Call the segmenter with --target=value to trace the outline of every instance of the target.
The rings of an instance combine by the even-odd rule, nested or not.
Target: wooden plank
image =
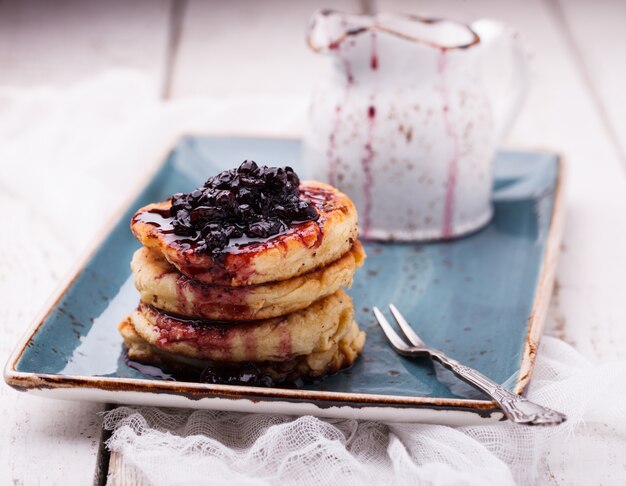
[[[183,22],[183,32],[177,57],[171,92],[173,98],[196,96],[255,95],[288,95],[295,94],[308,95],[316,79],[323,75],[327,64],[323,58],[312,53],[305,44],[305,33],[309,18],[315,10],[329,5],[321,0],[298,2],[283,0],[275,0],[270,3],[251,0],[223,3],[196,1],[188,2]],[[360,11],[362,5],[356,0],[343,0],[333,3],[333,8],[356,12]]]
[[[602,117],[606,122],[607,130],[613,142],[618,148],[622,163],[626,166],[626,89],[626,65],[623,61],[626,42],[626,31],[624,27],[626,20],[626,2],[603,0],[591,2],[583,0],[550,0],[554,10],[563,20],[573,48],[579,59],[582,76],[588,83]]]
[[[566,38],[560,28],[551,6],[538,0],[524,2],[523,9],[519,2],[459,1],[440,2],[424,0],[416,7],[414,2],[399,0],[378,1],[379,10],[423,12],[469,21],[487,16],[507,22],[518,30],[532,51],[533,86],[523,112],[507,140],[508,146],[551,149],[563,153],[567,167],[567,213],[563,249],[557,274],[558,292],[553,301],[547,332],[558,335],[573,344],[587,356],[603,359],[612,359],[622,356],[626,341],[626,308],[621,304],[623,271],[626,266],[626,255],[623,250],[626,236],[626,219],[622,215],[626,202],[626,180],[616,151],[597,111]]]
[[[0,3],[0,85],[10,85],[23,87],[39,85],[67,86],[112,68],[126,68],[142,70],[155,81],[156,89],[160,89],[168,38],[169,0],[144,0],[129,2],[120,1],[104,2],[82,2],[78,0],[64,0],[52,2],[26,1]]]
[[[107,481],[107,486],[146,486],[150,484],[142,472],[127,461],[126,461],[121,453],[112,452],[110,458],[109,465],[109,469]]]

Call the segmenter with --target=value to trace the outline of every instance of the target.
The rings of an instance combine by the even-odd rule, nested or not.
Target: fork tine
[[[387,338],[392,346],[396,351],[405,352],[409,352],[409,347],[401,337],[395,332],[390,324],[383,315],[381,311],[377,307],[373,307],[373,312],[379,324]]]
[[[410,324],[406,320],[397,308],[392,303],[388,306],[390,310],[397,322],[403,332],[412,345],[418,347],[426,347],[426,343],[422,340],[412,328]]]

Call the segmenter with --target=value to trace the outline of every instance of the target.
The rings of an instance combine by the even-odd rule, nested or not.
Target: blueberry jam
[[[266,368],[272,364],[267,362],[219,363],[215,362],[204,369],[194,369],[176,362],[162,363],[157,367],[145,365],[132,361],[126,357],[126,364],[131,367],[149,376],[173,381],[246,386],[265,387],[277,387],[291,389],[297,389],[312,385],[318,385],[327,378],[335,373],[319,377],[301,377],[296,374],[287,372],[277,379],[273,378]]]
[[[225,171],[207,180],[203,186],[189,193],[177,193],[172,196],[169,213],[173,234],[193,242],[194,251],[198,253],[219,254],[232,240],[268,238],[283,232],[292,224],[316,220],[319,215],[315,207],[308,201],[300,197],[298,175],[289,167],[275,167],[259,166],[253,161],[245,160],[238,168]]]
[[[202,383],[215,384],[245,385],[250,386],[260,386],[271,387],[276,384],[269,374],[262,372],[260,368],[253,363],[245,363],[237,369],[227,372],[221,367],[207,367],[201,373],[198,381]]]

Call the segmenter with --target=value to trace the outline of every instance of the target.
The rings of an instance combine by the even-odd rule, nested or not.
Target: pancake
[[[353,320],[354,311],[350,297],[341,289],[333,294],[314,303],[305,309],[280,317],[256,321],[238,322],[197,320],[180,317],[165,313],[142,302],[129,317],[133,326],[139,335],[151,345],[168,352],[198,359],[231,362],[264,361],[285,361],[293,359],[298,356],[327,351],[338,343],[348,330]]]
[[[352,320],[347,331],[339,341],[327,350],[281,362],[258,362],[254,363],[261,374],[269,375],[274,382],[292,382],[301,378],[312,378],[334,373],[353,364],[364,346],[366,336],[358,327],[357,323]],[[169,371],[184,375],[197,376],[204,369],[214,367],[216,363],[212,361],[197,359],[171,353],[150,344],[146,341],[135,331],[131,319],[127,318],[119,325],[119,330],[123,337],[128,356],[131,360],[164,368]],[[230,368],[230,373],[236,374],[236,368]]]
[[[287,231],[264,240],[233,242],[216,256],[209,253],[196,252],[192,241],[186,237],[181,237],[173,234],[169,214],[170,200],[149,205],[142,208],[134,215],[130,228],[139,241],[146,247],[160,254],[183,274],[190,278],[209,284],[228,286],[248,286],[290,279],[327,265],[337,260],[347,253],[357,239],[357,212],[352,202],[347,196],[327,184],[305,180],[300,186],[301,198],[312,202],[319,214],[319,219],[291,226]]]
[[[216,320],[250,320],[271,318],[288,314],[305,308],[320,299],[334,293],[342,287],[351,285],[354,273],[363,263],[365,255],[360,242],[355,241],[351,249],[338,260],[324,267],[284,281],[241,287],[231,287],[202,284],[181,274],[158,253],[144,248],[137,250],[131,262],[131,268],[134,274],[135,284],[143,302],[170,313],[201,319]]]

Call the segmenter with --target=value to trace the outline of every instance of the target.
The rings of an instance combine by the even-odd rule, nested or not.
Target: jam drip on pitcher
[[[437,70],[440,77],[440,90],[442,102],[443,119],[445,127],[446,133],[451,142],[452,152],[448,167],[444,205],[442,236],[449,239],[453,234],[453,224],[456,189],[458,174],[459,141],[458,135],[450,118],[450,104],[449,93],[446,85],[447,51],[442,48],[438,57]]]
[[[341,160],[337,153],[337,138],[342,124],[343,106],[347,105],[349,94],[354,82],[354,77],[351,62],[342,50],[353,46],[353,40],[349,43],[340,43],[334,42],[329,45],[329,50],[336,50],[339,58],[343,66],[346,79],[343,100],[335,106],[332,130],[329,132],[328,146],[326,154],[328,159],[328,180],[331,185],[335,186],[337,182],[337,173]]]
[[[330,184],[334,186],[336,185],[336,176],[337,168],[340,163],[340,158],[336,155],[337,143],[336,139],[341,123],[341,116],[342,108],[341,104],[337,104],[335,108],[332,130],[329,135],[328,146],[326,154],[328,159],[328,179]]]
[[[373,147],[373,132],[375,123],[376,111],[376,107],[372,104],[368,107],[367,114],[367,131],[365,147],[365,154],[362,159],[363,181],[364,206],[363,209],[363,236],[367,237],[371,227],[372,196],[373,176],[372,163],[375,155]]]
[[[372,32],[371,35],[371,47],[370,62],[370,66],[371,70],[377,70],[378,68],[378,58],[377,41],[376,32]]]
[[[376,113],[376,108],[374,105],[375,94],[371,94],[370,99],[370,103],[367,109],[367,128],[365,146],[365,154],[362,159],[363,183],[363,195],[365,200],[363,210],[363,236],[367,237],[371,227],[372,197],[372,188],[374,183],[372,166],[375,155],[373,147],[373,134],[375,125]],[[370,69],[374,71],[378,69],[377,37],[375,32],[371,32],[370,57]]]

